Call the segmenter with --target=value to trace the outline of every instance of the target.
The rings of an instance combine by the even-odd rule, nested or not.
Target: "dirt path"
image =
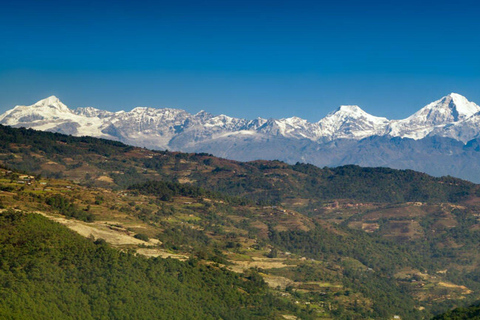
[[[296,265],[288,265],[284,263],[286,259],[276,258],[260,258],[252,257],[253,261],[232,261],[235,265],[228,267],[233,271],[238,272],[242,272],[247,269],[252,268],[270,269],[277,268],[293,267]]]
[[[116,230],[109,228],[109,224],[100,221],[98,222],[88,223],[55,215],[50,215],[43,212],[35,212],[52,220],[62,224],[74,231],[85,237],[92,237],[95,239],[103,239],[110,244],[115,246],[134,245],[142,245],[153,246],[161,243],[156,239],[151,239],[147,242],[135,238],[131,235],[125,233],[120,230]]]

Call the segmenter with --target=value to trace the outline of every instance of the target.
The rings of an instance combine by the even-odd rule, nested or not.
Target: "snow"
[[[406,119],[398,120],[391,120],[369,114],[356,105],[343,105],[316,123],[311,123],[304,119],[295,116],[282,119],[268,119],[259,118],[252,120],[235,118],[224,115],[214,116],[202,110],[194,115],[180,109],[164,108],[137,107],[129,111],[110,112],[89,107],[71,110],[56,97],[51,96],[29,106],[17,106],[0,116],[0,123],[13,126],[24,126],[40,130],[58,131],[79,136],[83,135],[121,140],[132,144],[151,147],[166,148],[173,139],[183,141],[184,145],[221,137],[243,135],[281,136],[294,139],[308,139],[319,142],[340,139],[361,139],[371,136],[389,135],[395,137],[421,139],[429,135],[449,137],[465,142],[474,138],[480,136],[480,107],[459,94],[452,93],[427,105]]]
[[[452,93],[444,97],[427,105],[406,119],[391,121],[389,128],[389,135],[394,136],[411,138],[416,140],[421,139],[435,132],[438,136],[453,136],[442,131],[447,130],[450,132],[455,131],[454,128],[445,129],[447,125],[455,127],[475,114],[480,111],[480,107],[474,103],[469,101],[464,97],[456,93]]]
[[[229,136],[242,135],[252,136],[257,134],[257,132],[256,131],[248,130],[240,130],[238,131],[225,133],[217,136],[216,138],[227,137]]]
[[[318,124],[321,129],[321,137],[328,140],[340,139],[354,139],[358,140],[373,135],[383,135],[389,120],[383,117],[377,117],[369,114],[356,105],[344,105],[339,107],[336,111],[329,114],[318,122]]]
[[[464,97],[460,95],[455,93],[451,93],[449,96],[451,97],[455,105],[458,112],[466,117],[469,117],[480,111],[480,107],[474,103],[469,101]]]

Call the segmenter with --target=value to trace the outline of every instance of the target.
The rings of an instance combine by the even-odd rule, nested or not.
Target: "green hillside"
[[[279,315],[278,309],[289,312],[295,311],[295,307],[267,293],[266,286],[259,274],[251,273],[243,277],[216,266],[200,263],[195,260],[183,262],[172,259],[145,258],[109,248],[104,241],[90,241],[39,215],[8,210],[0,214],[0,254],[1,258],[0,277],[0,317],[4,319],[212,319],[272,319]]]
[[[0,170],[0,208],[37,212],[63,224],[83,235],[82,253],[73,254],[90,259],[88,263],[119,266],[113,277],[130,268],[129,263],[147,266],[135,274],[144,280],[129,278],[132,282],[147,281],[160,286],[150,275],[156,264],[184,271],[187,278],[181,285],[167,281],[182,297],[188,297],[196,311],[185,318],[272,318],[283,314],[316,319],[389,319],[396,315],[404,319],[424,319],[452,308],[471,304],[480,299],[480,258],[477,253],[480,242],[480,201],[478,185],[450,177],[436,178],[409,170],[347,166],[336,168],[319,168],[305,164],[290,165],[277,161],[257,161],[245,163],[216,158],[207,154],[188,154],[129,147],[118,142],[91,138],[79,138],[58,134],[0,126],[0,162],[6,167]],[[71,290],[71,297],[79,294],[81,307],[92,304],[93,291],[89,291],[89,280],[104,285],[106,276],[99,271],[90,278],[76,278]],[[122,296],[123,303],[145,301],[145,311],[153,308],[148,299],[161,294],[147,286],[146,292],[134,291],[130,300]],[[204,274],[212,273],[228,282],[228,286],[203,282]],[[234,313],[228,313],[217,297],[230,294]],[[10,291],[5,301],[10,306],[25,289]],[[100,248],[121,260],[114,262],[96,253]],[[25,249],[22,241],[20,245],[8,245],[5,254]],[[34,298],[21,298],[30,304],[10,312],[36,307]],[[54,308],[52,300],[45,302],[40,298],[38,308]],[[55,268],[61,266],[62,254],[71,254],[62,249],[57,255]],[[123,308],[119,303],[107,300],[112,312]],[[61,285],[70,277],[60,270],[61,279],[52,282]],[[31,215],[21,215],[23,220],[38,219],[47,224],[45,219]],[[43,245],[40,255],[47,255],[52,245]],[[78,266],[65,257],[72,271]],[[26,250],[25,259],[38,253]],[[4,233],[12,228],[0,228],[3,237],[10,238]],[[213,306],[201,307],[206,298]],[[210,286],[216,289],[208,293],[201,291]],[[127,318],[143,316],[125,312]],[[87,317],[102,318],[82,311]],[[117,318],[106,313],[105,318]],[[68,290],[60,287],[51,291]]]

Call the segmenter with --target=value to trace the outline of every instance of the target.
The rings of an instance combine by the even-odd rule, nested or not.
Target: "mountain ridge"
[[[416,140],[422,139],[428,135],[448,136],[465,144],[480,134],[480,126],[467,134],[454,134],[453,129],[465,126],[465,121],[475,117],[480,117],[480,107],[459,94],[452,93],[427,105],[407,118],[398,120],[391,120],[369,114],[356,105],[343,105],[317,122],[311,122],[295,116],[289,118],[275,119],[258,118],[253,120],[230,117],[226,115],[213,115],[203,110],[195,114],[191,114],[182,109],[166,108],[137,107],[129,111],[111,112],[90,107],[70,109],[55,96],[43,99],[30,106],[19,105],[0,116],[0,123],[5,125],[22,126],[42,130],[47,130],[76,135],[88,134],[94,136],[129,141],[129,135],[144,131],[150,134],[159,134],[165,138],[168,132],[178,134],[189,128],[196,126],[198,132],[200,128],[205,132],[204,136],[212,137],[217,133],[223,134],[246,130],[256,133],[300,139],[304,138],[318,142],[340,139],[360,140],[367,137],[387,135],[393,137],[410,138]],[[135,131],[123,131],[120,136],[110,134],[109,126],[122,128],[134,124]],[[72,123],[77,129],[76,133],[65,132],[62,125]],[[169,141],[162,139],[154,146],[158,149],[167,148]],[[96,131],[84,129],[94,126]]]
[[[452,93],[427,105],[405,119],[393,120],[372,115],[355,105],[341,106],[316,123],[297,117],[277,119],[271,118],[244,119],[231,117],[227,115],[213,115],[203,110],[193,115],[182,109],[137,107],[129,111],[110,112],[91,107],[70,109],[53,95],[30,106],[17,106],[0,116],[0,124],[16,127],[24,127],[79,136],[89,136],[120,141],[130,145],[160,150],[173,150],[185,152],[205,152],[229,159],[247,161],[260,159],[285,161],[289,163],[306,162],[321,166],[336,166],[348,164],[375,166],[389,166],[393,168],[418,170],[435,176],[450,175],[480,183],[480,177],[470,172],[480,164],[476,156],[477,151],[466,146],[473,144],[480,135],[480,107],[459,94]],[[435,150],[436,157],[426,154],[423,150]]]

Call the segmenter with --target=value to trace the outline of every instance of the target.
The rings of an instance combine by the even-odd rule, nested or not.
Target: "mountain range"
[[[188,152],[204,152],[231,159],[246,161],[260,159],[272,160],[277,159],[291,163],[306,162],[321,166],[337,166],[347,164],[356,164],[364,166],[380,166],[401,169],[413,169],[437,176],[450,175],[480,183],[480,156],[480,107],[459,94],[452,93],[427,105],[406,119],[396,120],[373,116],[354,105],[342,106],[319,121],[314,123],[297,117],[281,119],[267,119],[259,118],[252,120],[235,118],[224,115],[213,115],[203,110],[193,115],[181,109],[137,107],[130,111],[109,112],[91,107],[70,109],[54,95],[29,106],[17,106],[0,116],[0,124],[16,127],[24,127],[79,136],[89,136],[121,141],[131,145],[155,149],[165,149]]]

